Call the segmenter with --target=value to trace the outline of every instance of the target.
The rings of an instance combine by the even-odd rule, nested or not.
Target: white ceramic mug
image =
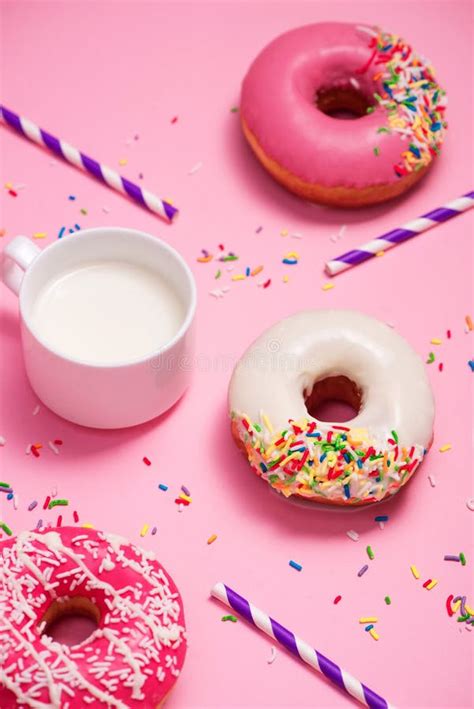
[[[169,409],[182,395],[189,384],[193,351],[192,333],[196,302],[196,290],[194,278],[184,259],[171,247],[157,238],[142,232],[125,228],[101,228],[84,229],[74,236],[67,236],[42,250],[28,238],[19,236],[12,240],[4,250],[2,260],[2,280],[19,298],[23,352],[27,375],[33,389],[41,401],[57,414],[75,423],[96,428],[118,428],[136,425],[152,419]],[[62,271],[95,260],[121,261],[154,270],[167,281],[184,305],[184,319],[176,335],[160,349],[143,358],[111,364],[89,364],[57,352],[45,342],[32,326],[31,315],[35,299],[43,286]]]

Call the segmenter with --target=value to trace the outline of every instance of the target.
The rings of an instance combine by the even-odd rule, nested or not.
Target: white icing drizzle
[[[64,542],[60,531],[26,532],[0,546],[0,700],[3,686],[15,695],[19,704],[37,709],[66,708],[72,702],[71,706],[87,705],[95,702],[118,709],[141,705],[144,699],[156,696],[159,704],[164,690],[156,688],[167,678],[170,688],[179,672],[184,652],[177,656],[170,653],[185,643],[185,629],[178,624],[181,611],[179,596],[170,589],[168,579],[151,554],[133,546],[125,538],[92,531],[72,537],[68,545]],[[70,598],[75,588],[77,593],[107,608],[101,618],[99,627],[85,642],[71,648],[41,634],[45,625],[41,618],[52,601],[63,602]],[[123,567],[125,586],[117,586],[117,575]],[[113,583],[106,579],[109,572],[113,572]]]

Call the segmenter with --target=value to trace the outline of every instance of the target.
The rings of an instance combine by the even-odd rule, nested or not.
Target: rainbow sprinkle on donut
[[[400,162],[394,165],[395,173],[400,177],[425,167],[439,154],[447,126],[444,116],[447,102],[446,93],[435,80],[434,70],[426,59],[417,55],[409,45],[400,37],[384,32],[377,28],[373,34],[368,28],[361,28],[372,35],[369,44],[372,52],[368,63],[359,69],[359,73],[363,74],[373,65],[380,65],[380,70],[372,76],[381,88],[380,93],[374,91],[374,100],[387,111],[389,128],[381,127],[378,132],[394,131],[402,134],[407,141],[407,149],[402,152]],[[373,106],[368,111],[374,111]]]
[[[232,413],[232,425],[234,433],[242,442],[245,447],[248,459],[255,472],[286,498],[295,495],[310,499],[325,497],[327,501],[352,505],[376,502],[395,493],[408,482],[421,462],[427,451],[418,444],[406,449],[399,441],[397,433],[393,431],[384,446],[375,446],[366,429],[324,424],[313,420],[303,419],[297,422],[290,420],[287,429],[275,433],[267,415],[261,415],[262,425],[251,422],[247,416]]]

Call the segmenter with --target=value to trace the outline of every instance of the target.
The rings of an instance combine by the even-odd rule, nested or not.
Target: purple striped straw
[[[377,253],[383,252],[425,231],[458,215],[474,206],[474,191],[471,191],[439,208],[435,209],[404,225],[380,236],[354,250],[345,253],[326,263],[325,267],[326,273],[331,276],[336,275],[377,255]]]
[[[211,589],[211,595],[216,598],[235,611],[253,625],[275,640],[297,657],[319,672],[325,675],[329,680],[363,704],[375,709],[394,709],[388,702],[337,665],[269,616],[220,581]]]
[[[121,176],[115,171],[91,158],[66,142],[59,139],[42,129],[29,120],[0,105],[0,118],[21,135],[42,146],[47,148],[61,158],[92,175],[113,189],[129,196],[142,206],[159,215],[168,222],[172,221],[178,211],[175,207],[168,202],[145,190],[136,184]]]

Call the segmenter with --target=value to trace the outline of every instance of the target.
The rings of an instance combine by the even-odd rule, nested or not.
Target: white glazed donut
[[[238,445],[244,449],[255,472],[286,497],[294,495],[318,502],[342,505],[360,505],[379,501],[394,494],[410,479],[431,445],[433,433],[434,409],[433,396],[422,361],[405,340],[386,324],[358,312],[341,310],[312,310],[298,313],[279,322],[262,334],[249,348],[235,367],[229,387],[229,402],[233,435]],[[353,419],[342,424],[317,421],[310,413],[320,401],[333,398],[346,400],[359,412]]]

